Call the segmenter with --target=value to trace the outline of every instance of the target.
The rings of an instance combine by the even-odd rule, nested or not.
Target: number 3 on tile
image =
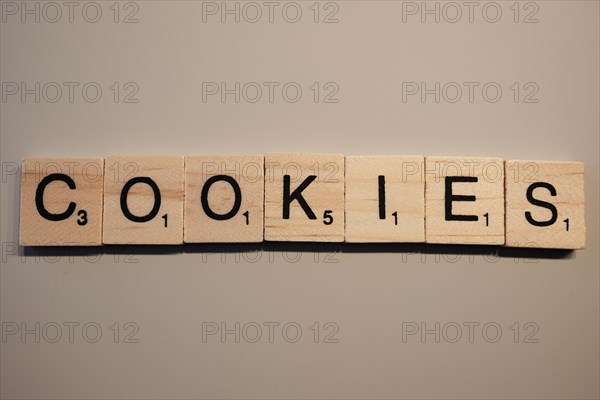
[[[79,217],[78,221],[77,219],[77,224],[81,226],[82,226],[86,225],[88,221],[87,218],[87,211],[85,210],[79,210],[77,214]]]

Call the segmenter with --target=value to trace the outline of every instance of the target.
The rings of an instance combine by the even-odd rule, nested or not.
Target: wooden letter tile
[[[504,244],[504,165],[502,159],[483,157],[426,157],[425,175],[426,179],[425,207],[426,213],[426,242],[431,243],[462,244]]]
[[[244,155],[236,156],[208,155],[206,156],[185,156],[185,206],[184,239],[185,243],[231,242],[263,242],[264,202],[264,155]]]
[[[105,159],[103,244],[183,244],[184,158],[177,156],[110,156]]]
[[[103,158],[31,158],[23,159],[22,168],[20,217],[20,244],[24,246],[94,246],[101,245],[102,231]]]
[[[345,238],[346,242],[425,242],[425,185],[423,177],[424,156],[347,156],[345,166],[345,183],[346,219]]]
[[[344,156],[340,154],[281,153],[265,155],[265,241],[342,242],[344,238]]]
[[[585,224],[584,163],[576,162],[529,161],[506,161],[506,245],[516,247],[579,249],[585,248],[586,229]]]

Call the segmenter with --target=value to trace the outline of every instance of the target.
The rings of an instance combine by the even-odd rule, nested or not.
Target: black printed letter
[[[159,213],[161,202],[161,196],[160,191],[156,183],[150,177],[136,177],[129,180],[124,186],[121,192],[120,201],[121,209],[126,218],[134,222],[144,223],[151,220]],[[127,204],[127,199],[128,193],[132,186],[138,183],[145,183],[152,188],[154,195],[154,205],[151,211],[146,216],[135,216],[130,211]]]
[[[215,175],[208,179],[203,186],[201,194],[201,202],[203,209],[207,216],[215,220],[227,220],[235,216],[240,209],[242,198],[241,190],[238,183],[233,177],[225,175]],[[234,203],[231,210],[224,214],[216,214],[210,207],[208,200],[208,193],[212,184],[219,181],[223,181],[230,184],[234,192]]]
[[[548,183],[544,182],[537,182],[530,185],[527,190],[526,196],[528,201],[533,205],[545,208],[551,211],[552,215],[550,219],[546,221],[537,221],[533,219],[529,211],[525,212],[525,217],[529,223],[535,226],[542,227],[549,226],[555,223],[558,217],[558,213],[556,208],[553,204],[540,200],[533,198],[533,191],[537,188],[544,188],[549,191],[551,196],[556,196],[556,190],[554,186]]]
[[[65,212],[57,214],[52,214],[45,208],[43,200],[44,192],[47,185],[55,181],[61,181],[66,183],[71,190],[76,189],[76,184],[68,175],[56,173],[47,176],[40,182],[37,188],[35,200],[37,209],[40,215],[44,218],[51,221],[60,221],[69,218],[74,212],[76,207],[76,203],[70,202]]]
[[[318,177],[315,175],[309,175],[290,195],[290,178],[289,174],[284,176],[283,205],[283,219],[290,219],[290,203],[296,199],[300,205],[308,217],[308,218],[312,220],[317,218],[306,201],[303,197],[301,193],[309,184]]]
[[[476,201],[476,196],[472,195],[453,195],[452,190],[452,184],[455,182],[463,182],[474,183],[478,181],[478,177],[463,177],[461,176],[457,177],[445,177],[445,221],[478,221],[478,215],[456,215],[452,214],[452,201],[469,201],[473,202]]]

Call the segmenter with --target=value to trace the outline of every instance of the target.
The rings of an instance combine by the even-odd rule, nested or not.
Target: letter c
[[[35,201],[38,212],[45,219],[52,221],[61,221],[67,219],[73,214],[76,208],[76,203],[70,202],[66,210],[62,213],[55,214],[51,213],[45,208],[43,199],[46,186],[55,181],[61,181],[67,184],[70,189],[72,190],[76,189],[76,185],[72,178],[67,175],[59,173],[55,173],[44,177],[37,187]]]

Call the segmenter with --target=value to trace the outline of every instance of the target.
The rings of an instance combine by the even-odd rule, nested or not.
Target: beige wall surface
[[[1,398],[406,398],[553,398],[599,398],[599,28],[598,1],[513,1],[481,2],[327,1],[223,2],[140,0],[128,2],[23,2],[3,1],[0,29],[2,98],[0,119],[2,176],[0,204],[2,255],[0,290],[2,330],[0,388]],[[39,250],[18,248],[20,160],[26,156],[103,156],[111,154],[188,154],[264,153],[279,151],[365,154],[495,156],[507,159],[585,161],[587,249],[575,252],[515,250],[473,246],[320,244],[202,245]]]

